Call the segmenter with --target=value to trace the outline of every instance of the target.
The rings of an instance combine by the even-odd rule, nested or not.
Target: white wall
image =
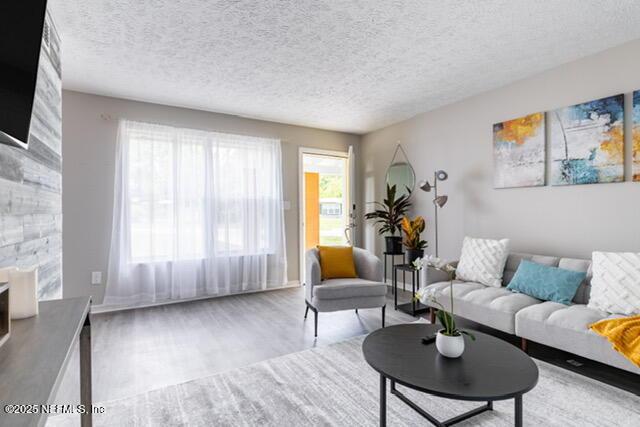
[[[283,139],[284,197],[293,204],[285,214],[290,281],[298,279],[298,146],[304,146],[345,151],[350,143],[359,148],[360,181],[358,188],[362,203],[381,199],[384,189],[384,176],[397,142],[401,141],[411,160],[419,179],[432,178],[433,169],[446,169],[450,175],[449,180],[441,184],[441,192],[451,196],[440,216],[440,255],[457,259],[463,235],[511,238],[515,250],[588,258],[592,250],[640,251],[640,183],[629,182],[631,173],[630,118],[630,92],[640,88],[640,41],[636,41],[554,69],[530,78],[421,115],[363,136],[361,142],[359,136],[248,119],[232,116],[63,91],[63,203],[64,297],[93,294],[97,303],[102,300],[103,287],[90,287],[90,271],[106,271],[111,226],[116,130],[118,117],[226,132],[275,137]],[[625,126],[627,183],[494,190],[492,184],[492,124],[537,111],[546,110],[625,92],[628,106]],[[416,191],[414,212],[428,217],[429,252],[433,250],[432,194]],[[383,240],[368,226],[361,228],[363,245],[380,252]],[[100,114],[110,114],[114,120],[102,120]]]
[[[63,169],[63,247],[64,297],[83,295],[94,295],[94,304],[102,301],[105,286],[90,286],[90,271],[106,272],[111,232],[116,135],[118,118],[159,123],[184,127],[278,138],[282,139],[284,199],[291,202],[291,209],[285,212],[285,228],[287,243],[288,267],[288,277],[290,281],[298,280],[299,273],[298,258],[298,148],[302,146],[341,151],[347,151],[349,145],[353,145],[357,153],[360,136],[355,135],[249,119],[233,116],[92,95],[63,90],[63,154],[65,158]],[[111,120],[102,119],[101,115],[111,115]]]
[[[640,88],[640,41],[635,41],[515,83],[415,117],[364,136],[361,145],[361,188],[364,203],[381,199],[384,189],[384,176],[397,141],[401,142],[411,160],[419,179],[432,178],[434,169],[443,169],[449,172],[449,180],[441,184],[440,193],[449,195],[449,202],[440,212],[440,255],[449,258],[458,258],[462,239],[466,235],[482,237],[510,237],[514,250],[578,257],[589,257],[592,250],[640,251],[640,183],[629,182],[631,175],[631,103],[630,92]],[[492,124],[535,112],[548,110],[625,92],[626,183],[493,190]],[[433,215],[432,194],[417,190],[414,199],[414,214],[426,215],[428,222],[429,252],[433,252]],[[382,241],[368,224],[362,233],[365,246],[380,252]]]

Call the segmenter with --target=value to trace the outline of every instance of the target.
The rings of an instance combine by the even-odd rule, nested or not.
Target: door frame
[[[348,160],[348,148],[346,151],[320,149],[300,146],[298,156],[298,194],[299,236],[298,241],[299,251],[299,275],[301,284],[305,284],[305,226],[304,221],[305,217],[304,162],[304,155],[313,155],[342,158]],[[349,170],[350,166],[348,161],[346,175],[348,193],[351,178],[350,176],[353,172]],[[351,198],[353,195],[348,194],[348,203],[352,203]]]

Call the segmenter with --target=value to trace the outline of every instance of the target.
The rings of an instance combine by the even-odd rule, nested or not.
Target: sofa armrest
[[[362,279],[378,282],[383,282],[383,265],[380,259],[372,253],[364,249],[354,247],[353,249],[354,261],[358,277]]]
[[[431,267],[427,267],[422,269],[421,283],[425,286],[431,285],[431,284],[440,282],[449,281],[450,277],[448,273],[442,271]],[[454,261],[449,263],[453,265],[457,267],[458,261]]]

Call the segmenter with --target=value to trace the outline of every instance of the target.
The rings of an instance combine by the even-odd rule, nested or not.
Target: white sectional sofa
[[[590,292],[591,260],[554,257],[520,253],[513,253],[508,257],[503,276],[503,288],[489,287],[478,283],[455,281],[453,286],[454,312],[458,316],[522,338],[523,350],[528,340],[553,347],[640,375],[640,369],[614,350],[606,339],[591,331],[589,325],[600,320],[620,316],[587,307]],[[587,277],[578,290],[570,306],[548,301],[542,301],[526,295],[512,292],[506,287],[523,259],[538,263],[587,273]],[[421,282],[437,290],[435,299],[448,310],[450,305],[449,283],[446,279],[446,274],[431,268],[425,268]],[[432,320],[435,312],[432,307]]]

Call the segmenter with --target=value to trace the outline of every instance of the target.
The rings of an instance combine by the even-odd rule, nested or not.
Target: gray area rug
[[[362,336],[336,344],[291,354],[212,376],[160,389],[130,398],[101,403],[106,409],[105,414],[95,416],[93,425],[100,426],[372,426],[378,425],[379,395],[379,376],[365,362],[361,352]],[[640,397],[537,360],[540,371],[539,385],[524,396],[524,425],[529,426],[617,426],[640,427]],[[398,386],[406,395],[440,419],[446,419],[478,406],[478,403],[455,401],[434,397]],[[463,426],[513,426],[513,400],[495,402],[494,409],[459,424]],[[388,395],[388,426],[431,425],[394,396]],[[50,418],[48,426],[69,425],[70,419],[63,416]]]

